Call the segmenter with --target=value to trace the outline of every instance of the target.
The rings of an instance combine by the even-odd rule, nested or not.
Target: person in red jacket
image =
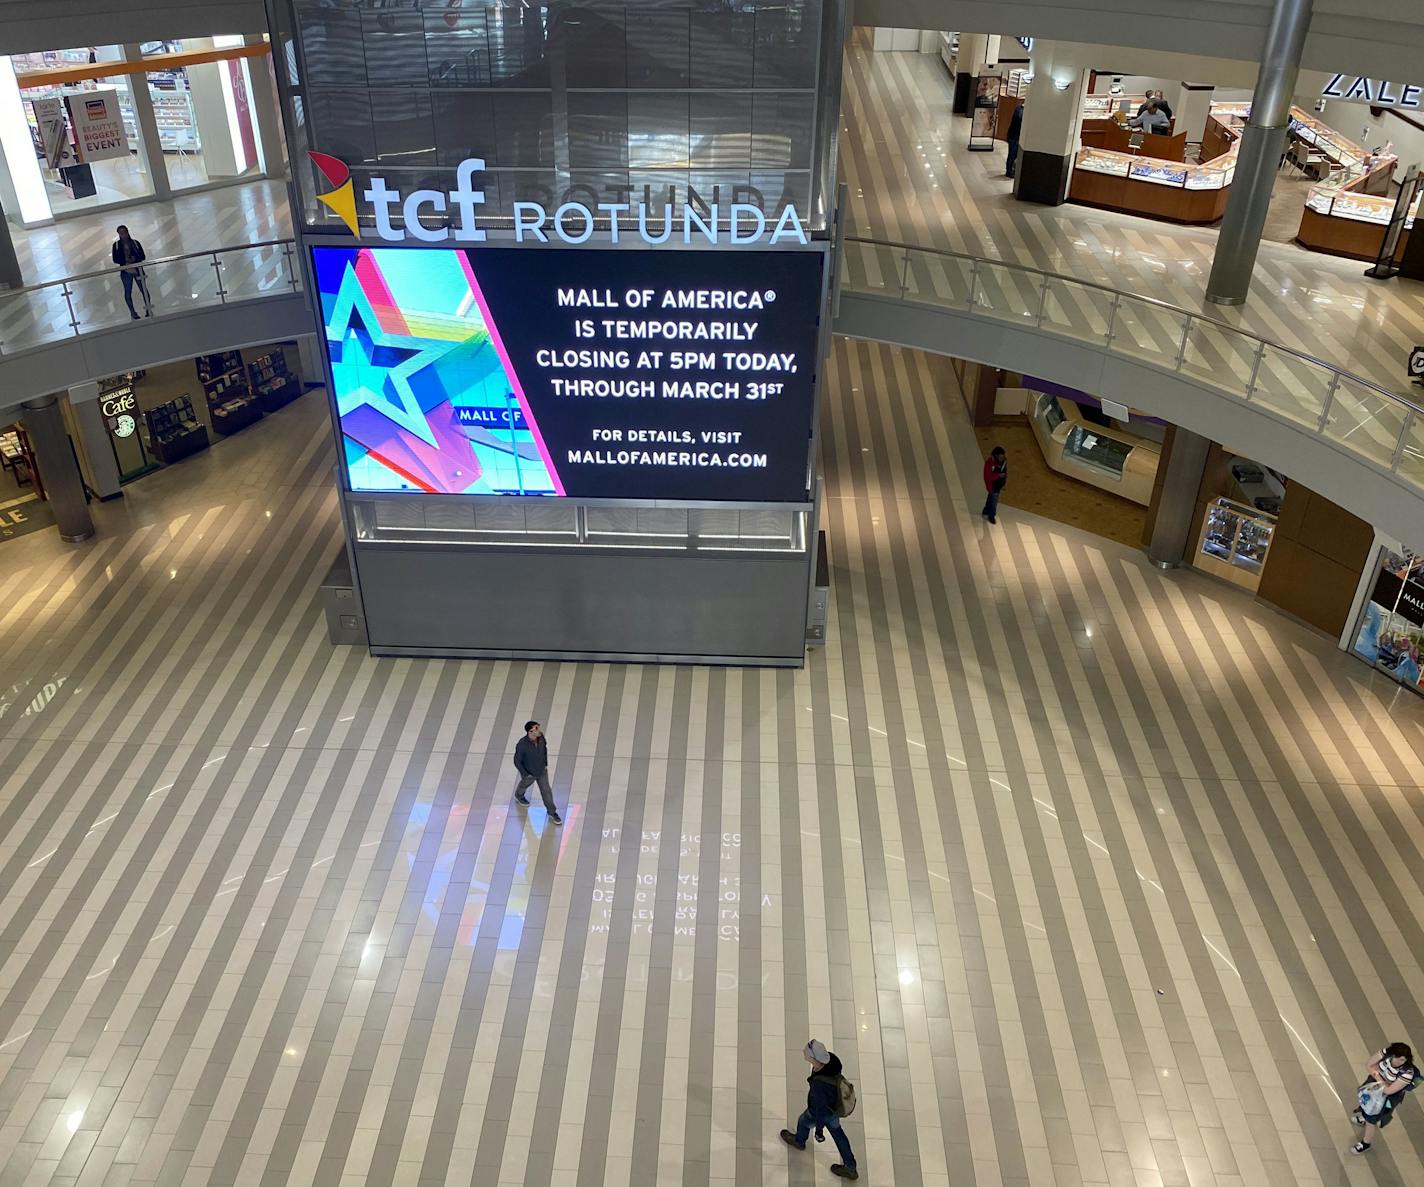
[[[985,504],[981,514],[990,524],[996,523],[996,516],[1000,493],[1006,484],[1008,470],[1005,450],[999,446],[995,446],[984,464],[983,477],[987,495]]]

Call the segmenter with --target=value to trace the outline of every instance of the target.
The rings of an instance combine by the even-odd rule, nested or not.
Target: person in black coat
[[[1007,150],[1007,156],[1005,176],[1009,178],[1014,178],[1016,161],[1019,151],[1019,147],[1024,108],[1023,103],[1019,103],[1013,111],[1006,134]]]
[[[840,1113],[842,1072],[842,1062],[818,1040],[813,1039],[806,1045],[803,1054],[814,1070],[808,1078],[807,1108],[798,1119],[796,1131],[782,1129],[779,1134],[782,1140],[796,1149],[804,1150],[808,1136],[814,1126],[818,1141],[824,1141],[823,1129],[829,1128],[842,1161],[831,1166],[832,1175],[852,1180],[859,1178],[854,1152],[842,1126]]]
[[[531,720],[525,723],[525,733],[516,744],[513,757],[514,765],[520,776],[515,792],[515,800],[523,806],[530,806],[524,791],[532,784],[537,782],[549,819],[557,825],[563,822],[556,808],[548,776],[548,757],[547,744],[539,722]]]
[[[142,244],[131,236],[126,225],[118,225],[117,230],[118,237],[112,246],[111,254],[114,263],[119,266],[125,301],[134,320],[138,320],[140,316],[135,307],[132,290],[137,286],[145,307],[145,316],[152,317],[151,302],[143,269],[140,265],[146,257]]]

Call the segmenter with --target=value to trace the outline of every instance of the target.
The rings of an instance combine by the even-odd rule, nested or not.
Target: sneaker
[[[1362,1154],[1366,1152],[1371,1148],[1370,1144],[1362,1141],[1356,1143],[1351,1147],[1351,1151],[1356,1154]]]
[[[525,796],[516,792],[515,797],[516,802],[523,806],[528,807],[530,802]]]
[[[140,316],[135,312],[130,315],[133,320],[140,320]]]
[[[987,521],[991,524],[996,524],[997,522],[996,517],[990,516]]]
[[[559,825],[563,824],[563,819],[557,811],[549,811],[549,818],[554,824]]]
[[[833,1164],[830,1169],[832,1174],[839,1177],[852,1180],[858,1179],[858,1170],[854,1167],[841,1164]]]
[[[783,1128],[780,1132],[781,1139],[787,1144],[799,1150],[805,1150],[805,1143],[797,1141],[795,1133]]]
[[[1351,1119],[1354,1125],[1361,1126],[1364,1124],[1364,1118],[1362,1113],[1358,1108],[1351,1114]]]

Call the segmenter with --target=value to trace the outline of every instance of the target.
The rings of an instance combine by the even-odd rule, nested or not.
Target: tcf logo
[[[333,188],[326,193],[316,195],[317,199],[334,212],[343,222],[354,236],[359,237],[360,232],[356,214],[354,187],[348,166],[341,160],[328,154],[311,151],[307,154]]]

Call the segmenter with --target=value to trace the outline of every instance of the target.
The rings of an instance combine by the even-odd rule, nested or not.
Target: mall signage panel
[[[825,257],[823,250],[617,250],[609,247],[381,246],[317,242],[311,248],[350,489],[355,491],[689,501],[802,502],[806,500]]]
[[[69,136],[63,99],[54,96],[29,100],[36,123],[41,148],[46,164],[55,169],[66,167],[79,163]]]
[[[97,90],[65,95],[65,103],[69,113],[79,160],[88,163],[109,159],[126,158],[130,155],[126,132],[116,90]]]
[[[581,245],[597,236],[612,244],[655,246],[704,245],[738,248],[785,245],[807,246],[810,240],[803,220],[793,205],[787,205],[775,219],[769,219],[760,207],[747,201],[722,204],[628,202],[564,202],[552,207],[537,201],[515,201],[512,206],[513,225],[510,237],[515,243]],[[456,169],[456,185],[450,190],[419,189],[404,191],[389,185],[384,177],[374,175],[360,195],[365,206],[358,208],[354,183],[346,162],[327,154],[309,151],[309,157],[332,188],[316,196],[359,238],[362,217],[372,220],[376,236],[385,242],[484,243],[488,236],[478,217],[487,197],[478,182],[486,166],[482,158],[466,158]],[[421,221],[422,215],[441,219],[439,226],[425,226]]]
[[[1419,85],[1394,83],[1388,80],[1333,74],[1321,89],[1322,97],[1337,98],[1378,107],[1396,107],[1408,109],[1420,109],[1424,88]]]

